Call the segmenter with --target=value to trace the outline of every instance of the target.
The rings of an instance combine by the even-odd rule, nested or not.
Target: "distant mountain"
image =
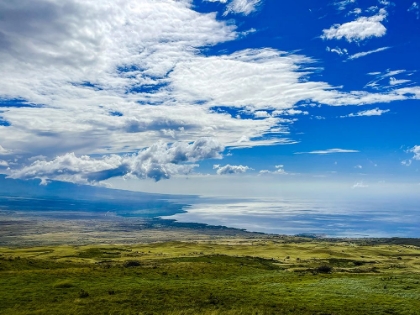
[[[81,212],[93,214],[101,214],[112,213],[118,216],[131,217],[152,217],[175,214],[183,211],[182,209],[198,197],[192,196],[187,196],[156,194],[112,189],[101,187],[88,186],[62,182],[54,181],[46,185],[39,185],[39,180],[27,180],[9,179],[4,175],[0,175],[0,210],[15,211],[21,211],[37,213],[61,213],[65,212],[71,216],[71,213]]]
[[[95,199],[112,199],[137,200],[140,198],[143,200],[149,199],[153,200],[160,199],[176,199],[195,198],[195,196],[189,196],[171,195],[148,193],[128,191],[95,186],[79,185],[65,182],[53,181],[46,185],[40,185],[40,180],[28,180],[10,179],[6,178],[6,175],[0,174],[0,195],[4,195],[28,197],[38,197],[42,196],[57,197],[76,199],[86,199],[90,200]]]

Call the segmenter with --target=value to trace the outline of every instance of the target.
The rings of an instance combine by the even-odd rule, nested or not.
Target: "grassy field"
[[[368,243],[347,240],[332,241],[275,237],[256,239],[229,239],[213,241],[173,242],[132,245],[110,245],[64,246],[20,248],[0,248],[0,314],[177,314],[323,314],[420,314],[420,247],[412,244],[393,244],[384,242]]]

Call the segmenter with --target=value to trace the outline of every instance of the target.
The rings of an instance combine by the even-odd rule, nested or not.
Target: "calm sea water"
[[[264,199],[243,199],[239,200],[227,199],[205,199],[184,210],[188,211],[164,218],[176,219],[180,222],[206,223],[212,225],[221,225],[244,229],[249,231],[292,235],[299,234],[313,234],[334,237],[420,237],[420,199],[413,198],[405,200],[379,199],[371,200],[367,199],[359,200],[332,200]]]

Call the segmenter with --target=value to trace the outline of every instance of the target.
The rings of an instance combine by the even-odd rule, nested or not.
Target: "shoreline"
[[[273,234],[258,232],[250,232],[245,230],[223,226],[217,226],[200,223],[184,223],[169,219],[151,218],[143,218],[139,219],[115,217],[104,219],[72,219],[32,218],[19,218],[2,216],[0,222],[0,247],[28,247],[66,245],[133,244],[178,241],[216,241],[225,239],[260,240],[276,240],[284,242],[306,242],[321,241],[333,243],[349,242],[361,245],[375,245],[384,244],[420,246],[420,238],[388,237],[333,237],[306,233],[294,235],[280,234]]]

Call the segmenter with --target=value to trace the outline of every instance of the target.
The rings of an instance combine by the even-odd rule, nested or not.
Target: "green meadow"
[[[348,314],[420,314],[420,247],[415,243],[369,242],[350,240],[338,240],[332,241],[286,237],[262,238],[255,239],[235,238],[189,242],[171,242],[129,245],[56,246],[23,248],[0,248],[0,314],[102,314],[106,315],[131,314],[302,314],[333,315]]]

